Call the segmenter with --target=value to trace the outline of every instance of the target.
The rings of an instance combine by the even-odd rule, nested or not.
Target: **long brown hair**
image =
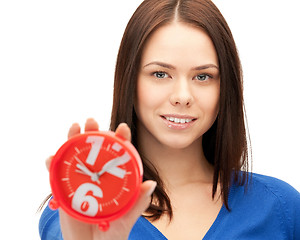
[[[151,33],[161,26],[175,20],[189,24],[206,31],[214,44],[218,57],[220,73],[220,108],[218,116],[212,127],[203,135],[203,148],[206,158],[214,167],[214,174],[212,196],[214,198],[217,190],[218,182],[221,182],[221,193],[224,204],[229,211],[228,198],[231,180],[241,185],[245,184],[247,179],[248,163],[248,151],[244,112],[244,107],[242,81],[242,70],[234,39],[224,18],[216,6],[209,0],[145,0],[137,9],[130,20],[126,28],[120,46],[115,71],[113,103],[110,129],[115,130],[119,123],[126,122],[131,130],[133,143],[137,149],[137,119],[134,107],[136,92],[137,79],[143,48]],[[151,160],[142,157],[144,166],[144,180],[151,179],[159,182],[153,195],[152,202],[146,213],[155,220],[160,218],[162,214],[167,213],[172,219],[172,210],[170,201],[158,173],[151,164]]]

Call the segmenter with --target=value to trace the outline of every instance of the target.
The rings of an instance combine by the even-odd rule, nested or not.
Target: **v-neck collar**
[[[208,230],[202,240],[205,240],[214,239],[213,236],[219,225],[222,221],[222,220],[229,212],[224,204],[223,204],[216,218],[209,229]],[[143,217],[141,217],[142,220],[145,225],[148,225],[148,228],[152,229],[152,232],[161,240],[168,240],[150,221]],[[235,184],[233,184],[230,189],[230,191],[228,199],[229,204],[232,203],[233,204],[232,200],[234,199],[233,196],[234,194]]]
[[[209,229],[206,233],[203,239],[204,240],[208,240],[213,234],[218,227],[218,226],[222,221],[223,216],[228,212],[228,211],[224,205],[225,204],[223,204],[215,220]],[[153,225],[150,221],[143,217],[141,217],[143,222],[143,224],[148,225],[147,228],[150,228],[151,230],[154,234],[160,240],[169,240]]]
[[[224,206],[224,202],[215,220],[209,229],[206,233],[202,240],[216,239],[214,237],[214,235],[215,233],[218,228],[219,225],[227,214],[229,214],[229,212],[225,205]],[[231,185],[228,197],[228,203],[230,207],[233,207],[235,200],[234,195],[236,188],[236,183],[232,183],[232,185]]]

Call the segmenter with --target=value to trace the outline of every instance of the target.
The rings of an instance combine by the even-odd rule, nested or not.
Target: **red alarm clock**
[[[50,181],[53,197],[49,204],[50,208],[55,209],[60,207],[71,216],[83,222],[98,224],[100,229],[104,231],[109,228],[109,223],[125,214],[133,205],[138,197],[142,180],[143,171],[142,164],[139,154],[130,142],[119,137],[112,132],[91,132],[77,135],[71,138],[58,150],[51,163],[50,170]]]

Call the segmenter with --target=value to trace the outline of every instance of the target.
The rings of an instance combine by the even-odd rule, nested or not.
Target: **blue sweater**
[[[224,205],[221,209],[215,221],[203,239],[205,240],[216,239],[229,240],[236,239],[261,239],[281,239],[279,240],[287,239],[300,240],[300,194],[296,190],[286,183],[280,180],[274,178],[256,174],[253,174],[247,189],[243,186],[233,185],[230,190],[229,199],[229,206],[232,211],[228,211]],[[61,232],[59,222],[58,211],[53,211],[46,207],[40,219],[39,229],[40,235],[42,240],[62,240]],[[167,238],[145,218],[140,217],[134,226],[129,236],[129,240],[166,240]]]

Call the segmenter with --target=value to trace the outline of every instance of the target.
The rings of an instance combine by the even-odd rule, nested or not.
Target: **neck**
[[[202,137],[201,137],[190,145],[185,148],[178,149],[166,146],[162,144],[153,138],[142,137],[142,138],[138,140],[138,145],[139,151],[141,155],[151,162],[158,172],[160,177],[163,181],[165,185],[169,190],[178,187],[191,183],[199,182],[204,183],[212,183],[213,179],[213,166],[209,164],[204,155],[202,145]]]

